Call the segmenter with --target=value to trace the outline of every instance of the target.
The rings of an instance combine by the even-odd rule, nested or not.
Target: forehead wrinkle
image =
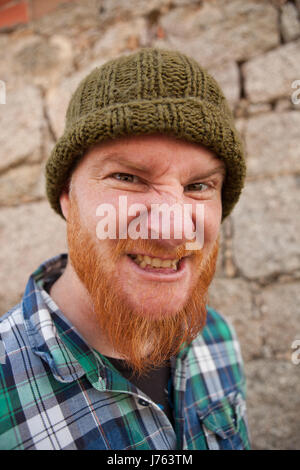
[[[162,161],[159,161],[159,163],[151,161],[148,165],[135,160],[130,159],[130,156],[120,153],[114,153],[116,152],[104,155],[104,158],[92,165],[91,168],[100,168],[107,164],[111,163],[116,163],[129,168],[148,174],[153,173],[160,172],[161,168]],[[166,173],[171,163],[171,161],[164,170],[163,168],[162,174]]]
[[[112,154],[107,154],[101,161],[97,161],[92,167],[101,167],[105,164],[108,164],[112,162],[121,164],[121,165],[141,171],[145,172],[149,172],[149,167],[138,162],[131,160],[127,156],[123,154],[114,153]]]

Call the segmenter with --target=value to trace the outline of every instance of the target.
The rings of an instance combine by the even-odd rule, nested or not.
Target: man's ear
[[[64,186],[59,199],[60,201],[61,210],[66,221],[68,220],[69,209],[70,205],[70,179],[69,179]]]

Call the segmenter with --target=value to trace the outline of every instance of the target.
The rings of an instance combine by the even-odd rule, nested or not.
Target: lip
[[[172,282],[177,281],[182,279],[186,276],[188,269],[187,257],[181,258],[179,264],[179,268],[177,271],[166,273],[162,272],[158,269],[156,269],[160,272],[156,272],[148,270],[148,271],[144,269],[139,267],[129,256],[125,255],[132,268],[137,274],[140,277],[146,280],[164,282]],[[155,269],[157,268],[152,268]]]

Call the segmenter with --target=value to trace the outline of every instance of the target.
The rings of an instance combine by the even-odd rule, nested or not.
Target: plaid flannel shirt
[[[43,287],[45,281],[57,278],[65,269],[68,254],[61,254],[46,261],[30,276],[22,301],[0,318],[0,449],[70,450],[167,450],[250,449],[245,396],[246,386],[240,347],[232,325],[213,309],[207,306],[207,323],[199,336],[171,360],[173,390],[171,395],[175,424],[174,428],[161,408],[120,374],[105,357],[91,349],[78,332],[66,318]]]

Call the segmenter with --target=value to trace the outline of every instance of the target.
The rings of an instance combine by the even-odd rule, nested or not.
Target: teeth
[[[161,265],[161,260],[158,258],[154,258],[152,261],[151,265],[154,267],[160,267]]]
[[[167,267],[171,267],[172,263],[172,261],[170,260],[163,260],[161,264],[163,268]]]
[[[131,256],[135,263],[139,265],[141,268],[145,268],[148,264],[149,265],[155,268],[171,268],[175,270],[177,270],[179,261],[179,259],[175,260],[165,260],[158,258],[150,258],[150,257],[146,255],[144,256],[139,254],[136,256]]]

